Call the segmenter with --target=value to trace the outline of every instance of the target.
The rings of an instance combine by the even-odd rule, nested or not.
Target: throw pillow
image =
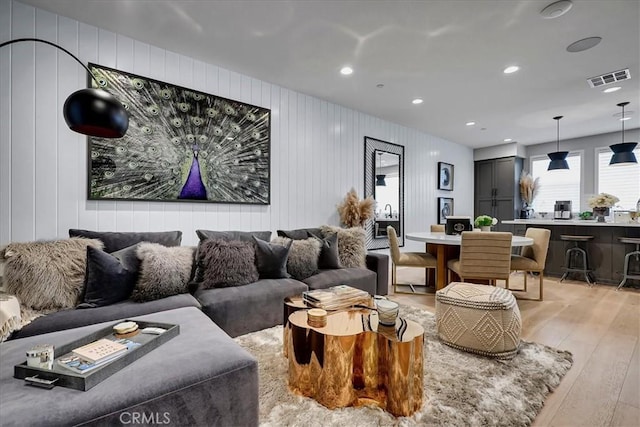
[[[303,229],[285,230],[277,230],[277,235],[281,237],[286,237],[293,240],[304,240],[310,237],[310,234],[320,237],[322,233],[319,228],[301,228]]]
[[[337,234],[339,256],[342,267],[347,268],[366,268],[366,254],[365,231],[362,227],[354,227],[346,229],[333,226],[323,225],[321,229],[324,236],[327,237],[333,234]]]
[[[23,306],[37,310],[56,310],[72,308],[78,304],[83,288],[85,277],[87,246],[102,249],[103,243],[97,239],[71,238],[57,241],[42,241],[22,243],[11,243],[0,251],[0,258],[5,265],[3,279],[5,291],[16,296]]]
[[[292,277],[298,280],[303,280],[315,274],[318,269],[318,261],[321,250],[321,243],[318,239],[313,237],[302,240],[293,240],[282,237],[277,237],[271,242],[284,245],[291,241],[291,248],[287,262],[287,271]]]
[[[137,249],[137,255],[141,262],[139,276],[131,297],[134,301],[149,301],[188,292],[187,285],[192,274],[193,254],[194,248],[181,246],[175,247],[166,247],[156,243],[141,243]]]
[[[269,241],[271,236],[271,231],[252,231],[248,232],[240,231],[223,231],[201,230],[196,230],[196,233],[201,241],[208,239],[216,240],[237,241],[253,242],[253,237],[256,237],[264,241]]]
[[[332,234],[325,238],[316,235],[309,232],[309,237],[317,238],[321,243],[321,251],[318,262],[318,269],[339,269],[342,267],[340,262],[338,248],[338,234]]]
[[[291,248],[292,240],[288,244],[282,245],[261,240],[254,236],[256,262],[260,279],[268,279],[289,278],[290,276],[287,272],[287,262]]]
[[[104,244],[104,251],[110,253],[129,247],[137,243],[144,242],[157,243],[168,247],[181,246],[182,231],[152,232],[103,232],[74,229],[69,229],[69,237],[82,237],[102,240]]]
[[[87,247],[87,262],[84,294],[77,308],[90,308],[110,305],[128,299],[131,295],[137,280],[140,261],[137,257],[138,244],[132,246],[110,254],[92,247]]]
[[[208,239],[200,244],[198,251],[198,265],[203,270],[203,280],[200,288],[205,289],[245,285],[256,281],[260,278],[255,263],[255,254],[254,243],[237,240]]]

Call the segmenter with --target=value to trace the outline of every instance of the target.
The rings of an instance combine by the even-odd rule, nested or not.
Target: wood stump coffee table
[[[290,314],[285,329],[285,352],[289,360],[289,386],[293,391],[316,400],[330,409],[349,406],[357,406],[374,403],[396,416],[409,416],[422,406],[423,378],[423,327],[412,321],[398,318],[394,327],[379,325],[377,311],[368,309],[349,309],[328,313],[326,327],[312,327],[307,322],[307,310],[300,310]]]

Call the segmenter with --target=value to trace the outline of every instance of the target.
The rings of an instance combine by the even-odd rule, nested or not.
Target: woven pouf
[[[443,289],[436,292],[436,312],[437,332],[440,339],[446,344],[455,348],[489,357],[500,358],[511,358],[516,354],[519,346],[522,322],[519,309],[514,296],[509,290],[492,286],[460,282],[453,282]]]

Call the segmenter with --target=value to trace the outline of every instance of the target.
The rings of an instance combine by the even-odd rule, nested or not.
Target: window
[[[536,212],[548,212],[553,213],[555,202],[559,200],[572,200],[572,211],[580,211],[581,179],[581,153],[569,153],[567,160],[570,170],[558,170],[548,171],[549,160],[547,156],[531,157],[531,175],[535,178],[539,178],[539,188],[538,193],[533,202],[533,207]]]
[[[626,164],[609,166],[612,153],[608,147],[596,150],[598,167],[597,188],[598,193],[605,192],[613,195],[621,199],[616,206],[628,210],[635,210],[637,201],[640,196],[640,164]],[[640,148],[633,151],[637,158],[640,158]]]

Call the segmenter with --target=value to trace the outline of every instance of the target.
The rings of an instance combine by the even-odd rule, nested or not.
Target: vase
[[[491,231],[491,226],[481,226],[480,229],[483,232],[487,232]]]
[[[609,208],[607,207],[597,207],[593,208],[594,217],[596,217],[598,223],[599,222],[605,222],[605,217],[609,215]]]

